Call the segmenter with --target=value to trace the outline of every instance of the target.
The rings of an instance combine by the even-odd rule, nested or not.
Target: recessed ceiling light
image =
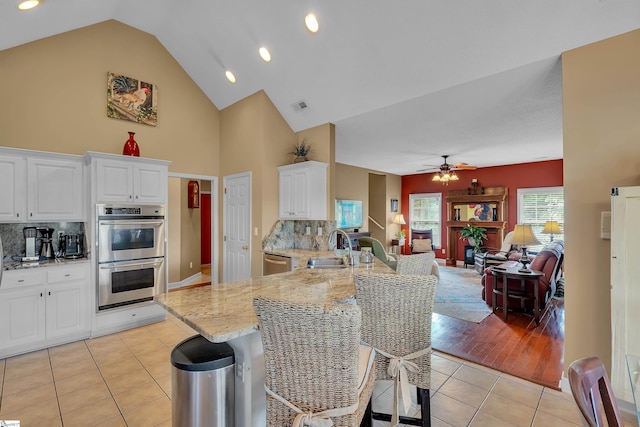
[[[18,8],[21,10],[28,10],[34,8],[40,4],[40,0],[26,0],[19,3]]]
[[[319,24],[317,18],[314,13],[309,13],[305,18],[305,24],[308,30],[313,33],[317,32],[319,29]]]
[[[259,50],[259,54],[262,59],[266,62],[270,62],[271,58],[271,55],[269,51],[266,47],[260,47]]]
[[[228,70],[225,73],[226,77],[231,83],[235,83],[236,82],[236,78],[232,72]]]

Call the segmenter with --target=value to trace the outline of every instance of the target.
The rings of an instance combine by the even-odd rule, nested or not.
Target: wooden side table
[[[539,325],[541,313],[539,297],[539,278],[544,277],[544,273],[537,271],[521,272],[518,267],[507,267],[502,265],[490,267],[492,274],[492,287],[493,293],[492,298],[493,312],[497,307],[497,296],[502,294],[503,302],[503,312],[504,321],[507,321],[508,311],[508,304],[509,298],[515,298],[520,299],[522,308],[524,308],[525,301],[532,298],[534,302],[534,317],[537,325]],[[508,288],[508,279],[519,279],[521,286],[519,290]],[[526,288],[526,280],[533,280],[534,284],[533,295],[527,293]],[[498,287],[499,275],[502,279],[502,289]]]
[[[395,254],[404,254],[404,251],[405,239],[393,239],[391,240],[392,248],[392,252]]]

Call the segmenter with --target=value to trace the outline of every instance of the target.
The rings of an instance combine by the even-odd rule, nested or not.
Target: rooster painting
[[[155,101],[155,86],[126,76],[112,73],[108,73],[107,110],[107,114],[109,117],[138,122],[156,126],[157,124],[157,107]]]

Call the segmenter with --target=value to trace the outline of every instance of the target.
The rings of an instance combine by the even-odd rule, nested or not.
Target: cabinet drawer
[[[51,284],[56,283],[66,282],[78,280],[83,280],[87,277],[87,273],[85,268],[81,267],[74,267],[70,268],[66,267],[60,268],[54,268],[47,271],[47,283]]]
[[[30,271],[5,271],[2,277],[1,289],[16,288],[30,286],[44,285],[44,276],[43,271],[37,270],[32,270]]]

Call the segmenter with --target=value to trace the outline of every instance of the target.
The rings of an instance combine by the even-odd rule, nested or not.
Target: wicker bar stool
[[[435,253],[431,252],[423,253],[411,255],[403,255],[399,256],[396,271],[397,274],[410,275],[434,275],[438,276],[439,270],[435,260]]]
[[[434,275],[395,275],[370,273],[365,275],[355,275],[357,305],[362,308],[362,340],[376,349],[375,366],[376,379],[394,379],[394,407],[393,414],[372,413],[373,419],[391,421],[392,427],[399,422],[408,425],[430,426],[430,400],[429,396],[431,369],[431,323],[437,279]],[[407,382],[417,386],[421,411],[421,418],[398,416],[398,405],[401,399],[406,413],[411,405]]]
[[[301,426],[319,426],[354,427],[371,425],[370,405],[375,379],[373,368],[374,354],[371,348],[360,345],[361,333],[361,309],[356,305],[338,304],[318,305],[294,303],[259,297],[254,299],[254,306],[258,319],[264,351],[267,399],[266,412],[268,427]]]

